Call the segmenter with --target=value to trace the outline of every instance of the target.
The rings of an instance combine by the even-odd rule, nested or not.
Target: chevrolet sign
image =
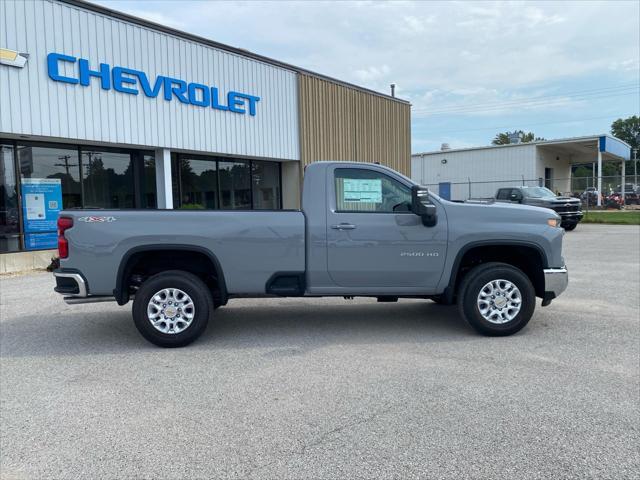
[[[141,91],[146,97],[155,98],[162,92],[164,100],[171,101],[175,98],[182,103],[241,114],[256,115],[256,106],[261,97],[239,92],[231,91],[221,95],[218,88],[161,75],[157,76],[151,81],[147,74],[138,70],[117,66],[113,67],[105,63],[100,63],[97,70],[92,70],[88,60],[58,53],[49,53],[47,57],[48,76],[54,81],[85,86],[89,86],[92,78],[99,79],[101,88],[105,90],[112,89],[123,94],[138,95]],[[75,76],[67,76],[60,73],[60,66],[61,62],[77,65]]]

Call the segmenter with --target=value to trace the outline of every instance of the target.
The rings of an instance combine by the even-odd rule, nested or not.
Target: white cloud
[[[179,20],[174,16],[170,16],[158,11],[150,11],[143,9],[132,8],[126,11],[132,15],[166,26],[181,30],[188,29],[188,25]],[[117,6],[117,4],[113,4],[114,10]]]
[[[112,8],[126,11],[206,37],[387,93],[390,83],[396,83],[398,95],[411,100],[416,111],[460,105],[504,102],[562,91],[571,91],[577,83],[583,85],[607,72],[621,84],[637,78],[640,43],[638,23],[640,4],[636,2],[410,2],[208,2],[124,1],[96,0]],[[546,107],[551,112],[577,103],[568,98]],[[503,110],[486,110],[485,115],[502,115]]]

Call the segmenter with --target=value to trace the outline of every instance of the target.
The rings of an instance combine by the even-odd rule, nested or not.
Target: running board
[[[66,303],[71,305],[80,304],[92,303],[107,302],[115,302],[116,300],[114,296],[89,296],[87,297],[64,297],[63,299]]]

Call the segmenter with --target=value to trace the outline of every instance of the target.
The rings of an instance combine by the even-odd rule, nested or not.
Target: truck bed
[[[112,295],[120,264],[116,260],[125,258],[137,249],[161,246],[199,246],[214,253],[224,272],[227,290],[231,294],[265,294],[265,284],[275,272],[305,272],[305,219],[301,211],[255,211],[125,210],[65,210],[60,215],[73,218],[74,226],[64,234],[69,241],[70,253],[69,258],[61,260],[61,267],[67,269],[80,268],[87,281],[89,293],[93,295]]]

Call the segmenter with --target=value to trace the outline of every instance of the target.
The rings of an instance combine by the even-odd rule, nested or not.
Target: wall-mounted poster
[[[22,180],[21,188],[23,208],[23,223],[25,235],[25,248],[30,250],[57,248],[57,221],[59,213],[62,209],[62,191],[60,179],[27,178]]]

